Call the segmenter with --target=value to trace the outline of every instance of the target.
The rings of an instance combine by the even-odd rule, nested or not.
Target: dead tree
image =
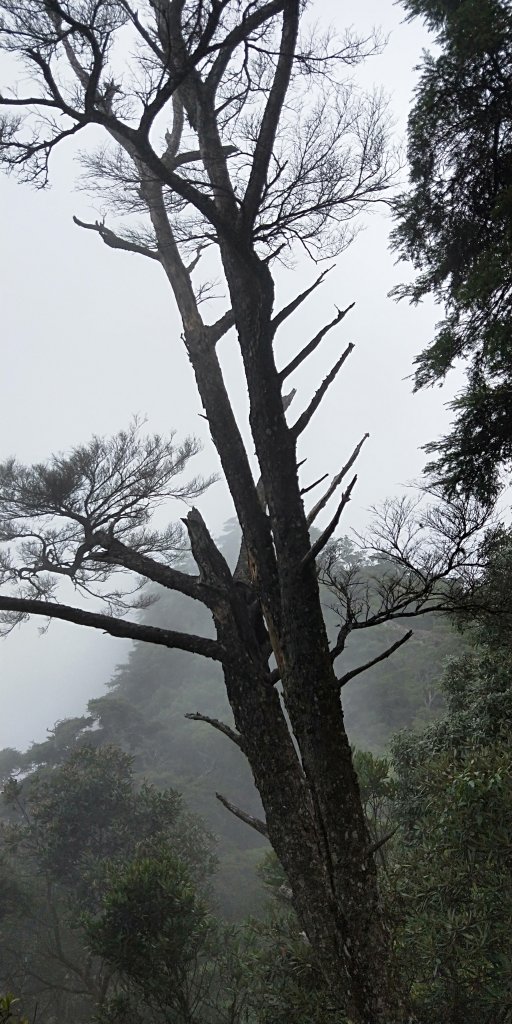
[[[103,222],[76,224],[97,233],[106,245],[139,254],[162,265],[184,323],[182,338],[242,532],[243,544],[237,572],[232,574],[195,509],[184,519],[198,574],[195,578],[177,568],[169,556],[173,541],[149,530],[148,511],[169,485],[144,474],[144,458],[134,451],[133,492],[114,467],[118,439],[89,459],[84,453],[27,470],[7,463],[2,474],[3,538],[15,547],[3,562],[4,590],[0,602],[9,624],[28,614],[55,617],[205,655],[221,662],[235,727],[209,722],[240,746],[249,761],[264,809],[266,822],[249,822],[267,834],[288,876],[296,910],[334,994],[350,1022],[388,1024],[405,1016],[379,900],[375,863],[344,725],[334,658],[342,651],[346,630],[341,623],[337,651],[329,650],[319,595],[318,567],[356,482],[351,472],[360,444],[307,515],[297,470],[301,437],[352,349],[346,345],[300,415],[286,414],[282,386],[348,312],[339,310],[286,366],[277,367],[273,343],[284,325],[326,275],[276,313],[272,264],[302,246],[312,255],[337,255],[349,242],[354,214],[383,195],[393,171],[386,147],[386,113],[379,96],[362,96],[346,83],[346,71],[377,45],[375,39],[311,37],[302,0],[150,0],[134,8],[128,0],[1,0],[0,41],[22,65],[21,85],[1,95],[0,152],[5,165],[30,180],[45,183],[53,148],[91,124],[105,131],[106,147],[83,158],[92,190],[109,200],[113,213],[147,216],[147,227],[114,228]],[[66,576],[86,591],[104,587],[112,571],[124,569],[203,602],[211,610],[216,636],[212,639],[139,625],[114,612],[127,606],[127,594],[110,592],[107,615],[59,603],[51,582]],[[250,432],[260,468],[256,481],[222,375],[215,345],[233,327],[241,353],[250,408]],[[206,323],[200,302],[208,293],[207,281],[197,281],[203,249],[216,251],[231,305],[216,322]],[[413,600],[441,606],[447,594],[435,589],[433,574],[411,580],[401,565],[402,586],[413,586]],[[335,506],[327,527],[312,544],[310,526],[331,499]],[[464,562],[456,545],[450,568],[452,574]]]

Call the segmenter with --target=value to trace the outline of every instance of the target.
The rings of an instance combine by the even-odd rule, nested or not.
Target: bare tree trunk
[[[391,961],[389,938],[380,912],[375,865],[360,798],[321,614],[313,629],[320,607],[315,574],[310,572],[310,598],[296,592],[292,621],[282,628],[287,640],[280,654],[285,702],[298,748],[294,746],[277,691],[271,683],[261,650],[246,640],[251,631],[244,604],[236,605],[236,597],[222,602],[213,610],[220,644],[234,656],[223,668],[226,686],[242,748],[249,761],[263,805],[269,839],[287,875],[292,890],[295,909],[310,940],[329,987],[353,1024],[393,1024],[404,1019]],[[206,581],[229,593],[231,574],[197,515],[189,523],[194,555]]]

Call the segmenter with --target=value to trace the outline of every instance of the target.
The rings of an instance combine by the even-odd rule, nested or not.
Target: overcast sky
[[[3,353],[0,386],[1,431],[0,459],[13,454],[30,463],[89,438],[92,433],[109,434],[125,426],[134,412],[147,416],[149,429],[199,434],[206,444],[199,467],[209,472],[218,465],[207,436],[188,361],[179,340],[180,326],[162,270],[150,261],[105,248],[96,235],[81,231],[71,223],[73,214],[89,220],[98,215],[87,196],[76,188],[77,167],[71,145],[54,160],[51,189],[40,192],[0,177],[2,228],[0,263]],[[315,356],[294,377],[296,410],[301,409],[342,344],[353,340],[357,346],[303,441],[306,480],[337,471],[365,430],[371,435],[359,463],[359,483],[341,530],[363,524],[369,507],[417,477],[425,460],[418,447],[441,432],[447,420],[444,405],[451,392],[444,389],[412,397],[410,376],[413,358],[431,338],[436,311],[428,305],[413,310],[386,297],[391,287],[407,275],[407,268],[395,266],[388,249],[389,222],[383,209],[367,221],[363,231],[301,314],[289,322],[279,342],[284,363],[334,312],[334,307],[356,302],[355,309]],[[26,746],[32,739],[41,739],[57,719],[82,712],[87,699],[101,692],[116,663],[126,657],[127,644],[78,627],[57,623],[41,638],[36,623],[23,627],[0,645],[0,746]],[[398,141],[402,137],[416,77],[414,67],[427,40],[420,24],[404,25],[402,9],[388,0],[315,0],[313,7],[320,21],[353,24],[362,32],[377,24],[391,35],[384,54],[369,61],[358,78],[367,85],[378,83],[390,94]],[[225,374],[241,422],[245,412],[245,392],[232,337],[221,343]],[[213,531],[218,532],[233,510],[223,484],[216,484],[199,504]],[[305,261],[293,270],[278,273],[277,305],[314,280],[318,269]]]

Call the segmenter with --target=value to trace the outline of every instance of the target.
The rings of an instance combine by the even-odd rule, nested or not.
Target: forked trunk
[[[330,658],[322,652],[323,622],[315,637],[311,629],[304,629],[300,644],[289,629],[287,648],[282,658],[284,698],[295,738],[295,744],[276,689],[271,683],[265,659],[257,644],[249,642],[251,624],[245,616],[246,607],[230,589],[230,573],[198,518],[192,529],[193,553],[206,580],[225,593],[214,613],[219,639],[231,656],[224,666],[226,687],[242,749],[249,761],[264,809],[269,839],[288,877],[294,905],[330,990],[350,1024],[397,1024],[405,1020],[396,984],[388,935],[380,911],[376,872]],[[303,612],[312,623],[320,609],[318,596],[307,606],[303,588],[295,612],[299,620]],[[315,598],[315,576],[310,592]]]

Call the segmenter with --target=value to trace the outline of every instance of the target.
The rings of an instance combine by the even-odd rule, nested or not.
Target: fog
[[[209,441],[185,351],[179,341],[180,325],[164,275],[152,262],[106,248],[95,234],[82,231],[72,223],[73,214],[90,221],[99,215],[90,198],[77,188],[76,148],[70,143],[54,158],[50,190],[38,191],[1,177],[0,194],[3,227],[0,258],[3,350],[0,402],[2,421],[0,459],[13,454],[26,463],[45,459],[48,454],[88,440],[91,434],[108,434],[123,428],[135,412],[147,417],[148,429],[200,435],[205,447],[193,470],[216,471],[218,461]],[[395,266],[388,248],[389,221],[384,206],[364,221],[364,229],[300,314],[289,325],[278,345],[278,360],[284,362],[339,307],[356,302],[354,310],[316,356],[293,376],[300,409],[340,345],[354,340],[356,348],[302,443],[305,483],[339,468],[365,430],[371,434],[358,465],[359,483],[340,530],[363,525],[370,506],[407,485],[420,473],[425,458],[419,447],[444,429],[448,389],[412,396],[410,376],[413,358],[430,340],[437,312],[428,304],[416,310],[388,299],[389,289],[408,274],[408,268]],[[70,625],[54,623],[43,637],[34,623],[20,628],[0,645],[1,695],[0,746],[25,746],[42,735],[58,719],[83,712],[87,699],[101,692],[114,667],[126,655],[126,643]],[[389,1],[315,0],[314,9],[320,21],[351,21],[362,32],[375,23],[391,34],[386,50],[357,73],[362,84],[379,83],[389,94],[397,142],[402,140],[415,77],[414,68],[426,38],[419,25],[402,24],[402,11]],[[232,336],[221,342],[225,376],[240,422],[246,417],[245,392]],[[214,534],[234,512],[224,485],[218,482],[200,499],[200,508]],[[282,269],[277,276],[277,302],[280,306],[314,279],[319,269],[303,259],[293,270]],[[213,308],[215,317],[226,307],[220,299]],[[168,513],[177,517],[183,512],[178,506]]]

